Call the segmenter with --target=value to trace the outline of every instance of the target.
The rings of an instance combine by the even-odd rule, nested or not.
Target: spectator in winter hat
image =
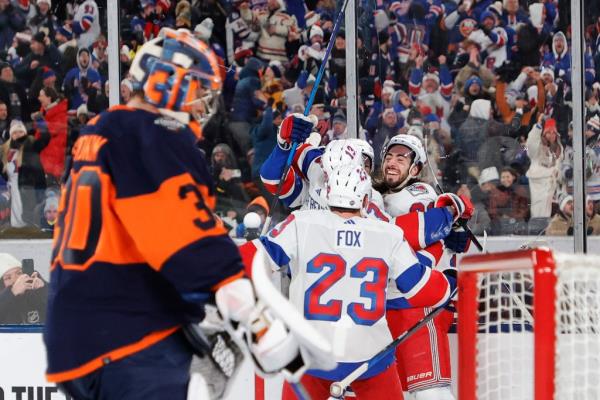
[[[332,121],[332,129],[327,132],[328,137],[329,141],[347,138],[347,123],[346,116],[343,111],[339,110],[334,114]]]
[[[65,77],[63,84],[63,91],[69,100],[69,110],[75,110],[83,103],[87,103],[88,99],[90,95],[95,96],[101,89],[101,77],[97,70],[91,67],[91,54],[89,49],[85,48],[81,48],[78,52],[77,61],[78,66],[71,69]]]
[[[212,35],[214,24],[213,20],[210,18],[206,18],[199,24],[194,28],[194,36],[208,44]]]
[[[40,223],[40,229],[45,232],[53,233],[55,224],[57,220],[58,212],[58,198],[55,196],[50,196],[46,198],[44,205],[43,212]]]
[[[416,64],[414,69],[412,69],[409,82],[409,90],[413,98],[421,101],[427,105],[438,115],[442,116],[448,112],[449,104],[452,95],[453,83],[452,77],[446,63],[446,57],[442,55],[439,59],[440,66],[439,75],[431,72],[424,74],[423,69],[424,58],[421,56],[416,57]]]
[[[15,74],[18,79],[27,82],[33,82],[41,68],[45,66],[57,70],[60,68],[61,59],[61,55],[57,48],[48,40],[48,44],[46,44],[47,38],[43,32],[39,32],[32,37],[30,45],[31,52],[26,56],[22,60],[15,68]]]
[[[573,213],[574,209],[573,204],[573,197],[563,192],[558,198],[559,208],[559,212],[553,216],[546,230],[546,235],[551,236],[565,236],[573,234]]]
[[[42,81],[43,87],[47,87],[55,89],[57,89],[56,85],[56,81],[57,79],[56,74],[52,69],[47,67],[43,67],[42,70]]]
[[[46,187],[46,181],[39,154],[48,144],[50,136],[47,130],[41,130],[38,138],[28,134],[25,126],[20,120],[12,119],[10,127],[10,139],[2,145],[0,156],[2,160],[2,172],[10,183],[11,207],[11,227],[23,227],[29,225],[34,225],[38,222],[33,213],[34,207],[42,201]]]
[[[33,15],[28,21],[28,25],[34,34],[40,31],[45,31],[49,37],[54,37],[55,27],[58,23],[56,17],[52,15],[51,8],[52,7],[51,0],[37,0],[37,8],[30,6],[30,11],[29,16]]]
[[[126,104],[131,98],[133,91],[133,85],[131,81],[132,80],[126,79],[121,80],[120,87],[121,104]]]
[[[55,33],[55,39],[58,45],[58,49],[62,56],[70,61],[72,60],[73,66],[76,62],[77,46],[77,42],[73,35],[70,25],[66,24],[57,29]],[[61,65],[65,65],[64,61]]]
[[[531,130],[528,135],[526,143],[531,164],[529,169],[526,174],[529,179],[531,194],[531,217],[551,217],[552,203],[557,186],[561,163],[564,157],[563,147],[558,137],[558,133],[555,120],[551,118],[543,121],[544,116],[540,115],[538,121]]]
[[[0,253],[0,324],[44,324],[46,317],[46,307],[48,292],[48,287],[37,271],[33,272],[31,276],[23,273],[22,264],[15,257],[8,253]]]
[[[323,30],[317,25],[313,25],[308,28],[309,33],[308,37],[310,44],[318,43],[323,44],[324,34]]]
[[[17,118],[25,121],[29,121],[31,112],[30,110],[29,101],[23,86],[17,83],[15,77],[12,67],[7,63],[0,63],[0,100],[6,104],[8,108],[8,119],[11,120]]]
[[[479,45],[481,51],[487,56],[482,61],[486,66],[492,70],[501,66],[506,61],[508,56],[507,51],[508,36],[504,28],[498,26],[499,19],[496,13],[487,10],[480,14],[479,23],[480,29],[475,30],[469,35],[468,39]]]
[[[487,98],[484,92],[483,87],[483,83],[481,79],[476,75],[472,75],[466,82],[464,88],[464,96],[465,100],[464,104],[470,105],[474,100],[482,98]]]

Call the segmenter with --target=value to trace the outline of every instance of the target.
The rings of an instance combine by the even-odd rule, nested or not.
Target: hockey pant
[[[63,382],[58,385],[63,392],[78,400],[155,400],[164,399],[183,400],[187,399],[187,388],[190,377],[189,372],[192,355],[192,351],[180,330],[161,341],[141,351],[120,360],[108,364],[103,367],[80,378]]]
[[[396,350],[396,363],[403,390],[410,392],[438,386],[451,385],[451,375],[450,354],[448,338],[448,332],[454,318],[454,313],[444,310],[431,321],[398,346]],[[386,315],[391,334],[394,339],[413,326],[427,315],[433,309],[429,308],[413,308],[398,310],[387,310]]]
[[[371,400],[382,400],[395,399],[402,400],[403,396],[400,381],[396,369],[392,363],[387,369],[376,375],[362,380],[357,380],[351,384],[351,389],[355,393],[356,399]],[[305,374],[301,379],[302,383],[310,396],[311,400],[325,400],[329,398],[330,394],[329,390],[332,381]],[[284,381],[282,396],[282,400],[295,400],[297,399],[290,385]]]

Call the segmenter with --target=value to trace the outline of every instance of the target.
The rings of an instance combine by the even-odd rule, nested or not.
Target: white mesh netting
[[[504,272],[478,272],[479,306],[477,349],[477,400],[530,400],[534,398],[534,381],[533,290],[534,284],[532,269]],[[555,254],[557,279],[556,292],[555,396],[554,400],[600,400],[600,257]],[[535,293],[541,295],[551,296],[551,294]],[[502,270],[502,262],[497,269]]]
[[[555,400],[588,400],[600,399],[600,258],[591,256],[555,255],[558,281],[556,288],[556,330],[557,340],[556,347]]]
[[[477,345],[477,399],[482,400],[531,400],[533,396],[533,328],[532,316],[533,288],[532,271],[523,270],[510,272],[487,272],[478,274],[479,292],[479,322]]]

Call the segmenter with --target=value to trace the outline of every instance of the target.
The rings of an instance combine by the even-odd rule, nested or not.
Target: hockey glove
[[[215,294],[217,307],[232,337],[238,339],[241,345],[246,347],[252,356],[256,366],[265,375],[277,373],[286,369],[299,356],[299,345],[282,321],[272,316],[266,306],[260,302],[256,302],[255,295],[250,281],[246,279],[238,279],[221,287]]]
[[[470,246],[471,241],[469,232],[465,231],[465,229],[461,227],[453,227],[449,235],[444,239],[444,243],[445,247],[457,253],[463,253],[467,252]]]
[[[452,208],[455,222],[459,219],[463,219],[467,220],[471,218],[474,211],[474,207],[469,198],[463,195],[459,196],[453,193],[443,193],[436,198],[435,204],[435,208],[448,207]]]
[[[315,115],[305,116],[299,113],[293,113],[285,118],[280,125],[277,137],[277,141],[280,148],[287,150],[291,148],[292,143],[303,143],[310,135],[318,121]]]

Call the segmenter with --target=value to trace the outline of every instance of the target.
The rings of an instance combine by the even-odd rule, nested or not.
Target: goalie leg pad
[[[187,400],[202,400],[211,398],[210,392],[207,385],[205,380],[201,374],[197,373],[192,373],[189,380],[188,387]]]

